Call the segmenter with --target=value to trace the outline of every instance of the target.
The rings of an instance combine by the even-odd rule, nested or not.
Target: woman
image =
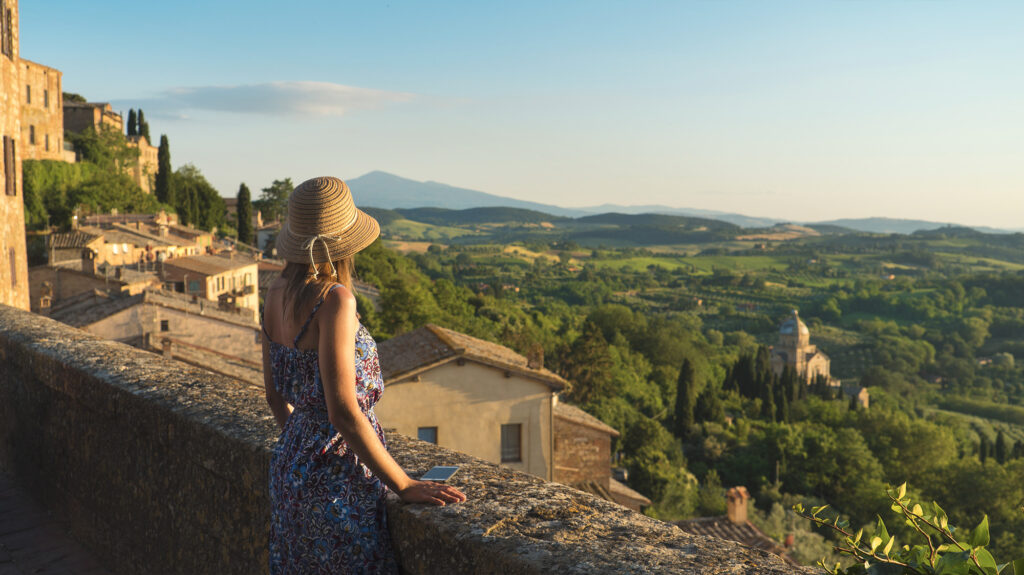
[[[316,178],[299,184],[289,199],[287,219],[277,238],[277,254],[288,262],[281,277],[269,286],[265,302],[263,360],[267,401],[282,432],[271,459],[270,480],[271,507],[270,568],[271,574],[357,573],[397,573],[386,524],[385,495],[389,488],[407,502],[442,505],[464,501],[466,496],[453,487],[411,479],[387,452],[383,432],[372,411],[383,390],[375,342],[357,318],[355,299],[350,289],[353,255],[373,242],[380,232],[377,221],[355,207],[347,184],[335,178]]]

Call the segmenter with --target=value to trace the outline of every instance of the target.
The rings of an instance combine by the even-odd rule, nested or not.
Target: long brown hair
[[[354,255],[332,262],[338,277],[334,277],[331,262],[323,262],[315,266],[296,262],[288,262],[282,272],[281,276],[286,282],[283,304],[286,307],[290,306],[293,317],[296,322],[302,321],[303,306],[304,302],[315,300],[325,296],[330,287],[336,283],[340,283],[349,289],[354,291],[352,284],[352,279],[354,271]]]

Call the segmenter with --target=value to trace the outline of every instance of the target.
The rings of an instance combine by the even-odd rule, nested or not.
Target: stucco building
[[[246,310],[252,319],[258,318],[259,308],[258,281],[258,262],[232,252],[226,255],[200,255],[166,260],[162,266],[162,279],[166,288],[218,303],[221,308]]]
[[[64,130],[62,92],[62,73],[58,70],[21,58],[20,64],[22,91],[21,118],[21,149],[23,159],[42,160],[74,161],[74,153],[67,155],[64,149]]]
[[[557,394],[568,382],[544,367],[539,357],[527,358],[506,347],[430,324],[386,341],[378,346],[386,393],[374,409],[383,427],[554,481],[568,484],[636,509],[651,502],[611,477],[611,441],[619,432],[574,406],[559,402]]]
[[[0,198],[0,303],[29,310],[30,304],[24,213],[21,176],[21,107],[23,86],[21,81],[19,53],[19,21],[17,0],[0,0],[0,96],[0,135],[2,139],[2,157],[0,163],[4,192]]]

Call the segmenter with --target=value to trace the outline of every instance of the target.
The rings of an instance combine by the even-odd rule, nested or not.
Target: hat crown
[[[341,233],[355,223],[357,212],[350,190],[344,181],[333,177],[316,177],[303,182],[296,187],[289,198],[287,220],[292,233],[303,239],[315,237],[319,235],[333,235]]]

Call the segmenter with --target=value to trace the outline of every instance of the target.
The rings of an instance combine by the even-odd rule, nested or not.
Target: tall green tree
[[[725,419],[725,413],[718,386],[709,383],[699,395],[695,403],[694,414],[696,421],[705,422],[724,423]]]
[[[691,361],[687,357],[682,364],[677,382],[674,416],[675,433],[678,437],[685,438],[695,422],[696,376],[696,371]]]
[[[171,176],[172,172],[168,137],[162,134],[158,151],[158,168],[155,180],[155,194],[158,200],[162,203],[174,205],[176,203],[171,186]]]
[[[132,107],[129,111],[127,123],[127,135],[132,136],[137,135],[137,127],[138,123],[137,116],[135,111]]]
[[[206,179],[196,167],[190,164],[186,164],[173,173],[172,184],[178,213],[184,223],[205,230],[211,230],[224,226],[226,210],[223,199],[217,191]]]
[[[566,360],[561,367],[562,375],[571,383],[572,387],[568,394],[570,399],[581,404],[612,396],[613,383],[611,373],[614,363],[608,344],[598,326],[588,321],[584,325],[582,334],[575,339],[570,347]]]
[[[237,196],[237,225],[238,241],[242,243],[251,244],[254,242],[254,231],[252,221],[252,207],[250,191],[246,184],[242,183],[239,188]]]
[[[994,446],[994,456],[997,462],[1001,464],[1005,463],[1008,458],[1008,448],[1004,432],[1001,428],[997,434]]]
[[[274,180],[270,187],[262,188],[260,199],[253,203],[256,208],[260,210],[263,215],[265,220],[277,220],[282,219],[286,216],[288,200],[294,188],[294,185],[289,177],[278,180]]]
[[[138,115],[137,119],[138,125],[136,132],[136,135],[140,135],[146,138],[147,142],[151,142],[151,140],[148,122],[145,119],[144,114],[141,108],[138,111]]]

